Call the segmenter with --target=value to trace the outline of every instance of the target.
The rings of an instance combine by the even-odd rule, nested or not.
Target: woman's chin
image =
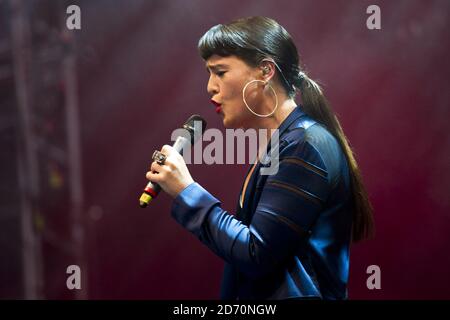
[[[227,129],[231,129],[235,128],[235,125],[232,119],[230,119],[225,116],[224,115],[223,122],[223,126]]]
[[[226,119],[228,118],[223,118],[223,126],[226,128],[230,128],[230,125],[228,120]]]

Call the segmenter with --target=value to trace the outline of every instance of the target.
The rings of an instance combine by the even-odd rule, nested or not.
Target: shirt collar
[[[306,115],[304,111],[302,110],[303,106],[301,105],[297,105],[291,112],[283,121],[278,128],[279,132],[279,136],[281,136],[286,129],[296,120],[302,116]]]

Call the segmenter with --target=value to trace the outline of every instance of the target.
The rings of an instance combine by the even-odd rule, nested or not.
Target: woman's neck
[[[284,102],[279,105],[276,111],[272,116],[265,118],[259,118],[254,120],[256,120],[252,128],[257,130],[262,129],[267,129],[267,141],[259,141],[258,154],[258,160],[261,155],[265,152],[268,144],[273,134],[275,129],[278,129],[281,124],[289,115],[293,111],[297,105],[293,99],[285,99]]]

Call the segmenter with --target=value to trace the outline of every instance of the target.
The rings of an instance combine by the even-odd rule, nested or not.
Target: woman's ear
[[[275,66],[274,62],[270,60],[264,59],[261,63],[260,67],[262,71],[262,76],[264,80],[264,81],[268,81],[272,79],[275,74]]]

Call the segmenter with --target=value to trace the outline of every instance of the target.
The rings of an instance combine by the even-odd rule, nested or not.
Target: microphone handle
[[[144,189],[139,200],[139,204],[141,208],[145,208],[153,199],[157,197],[157,196],[161,190],[161,187],[156,183],[149,181],[145,188]],[[184,147],[188,146],[191,142],[183,136],[179,136],[173,145],[173,148],[182,155]]]

